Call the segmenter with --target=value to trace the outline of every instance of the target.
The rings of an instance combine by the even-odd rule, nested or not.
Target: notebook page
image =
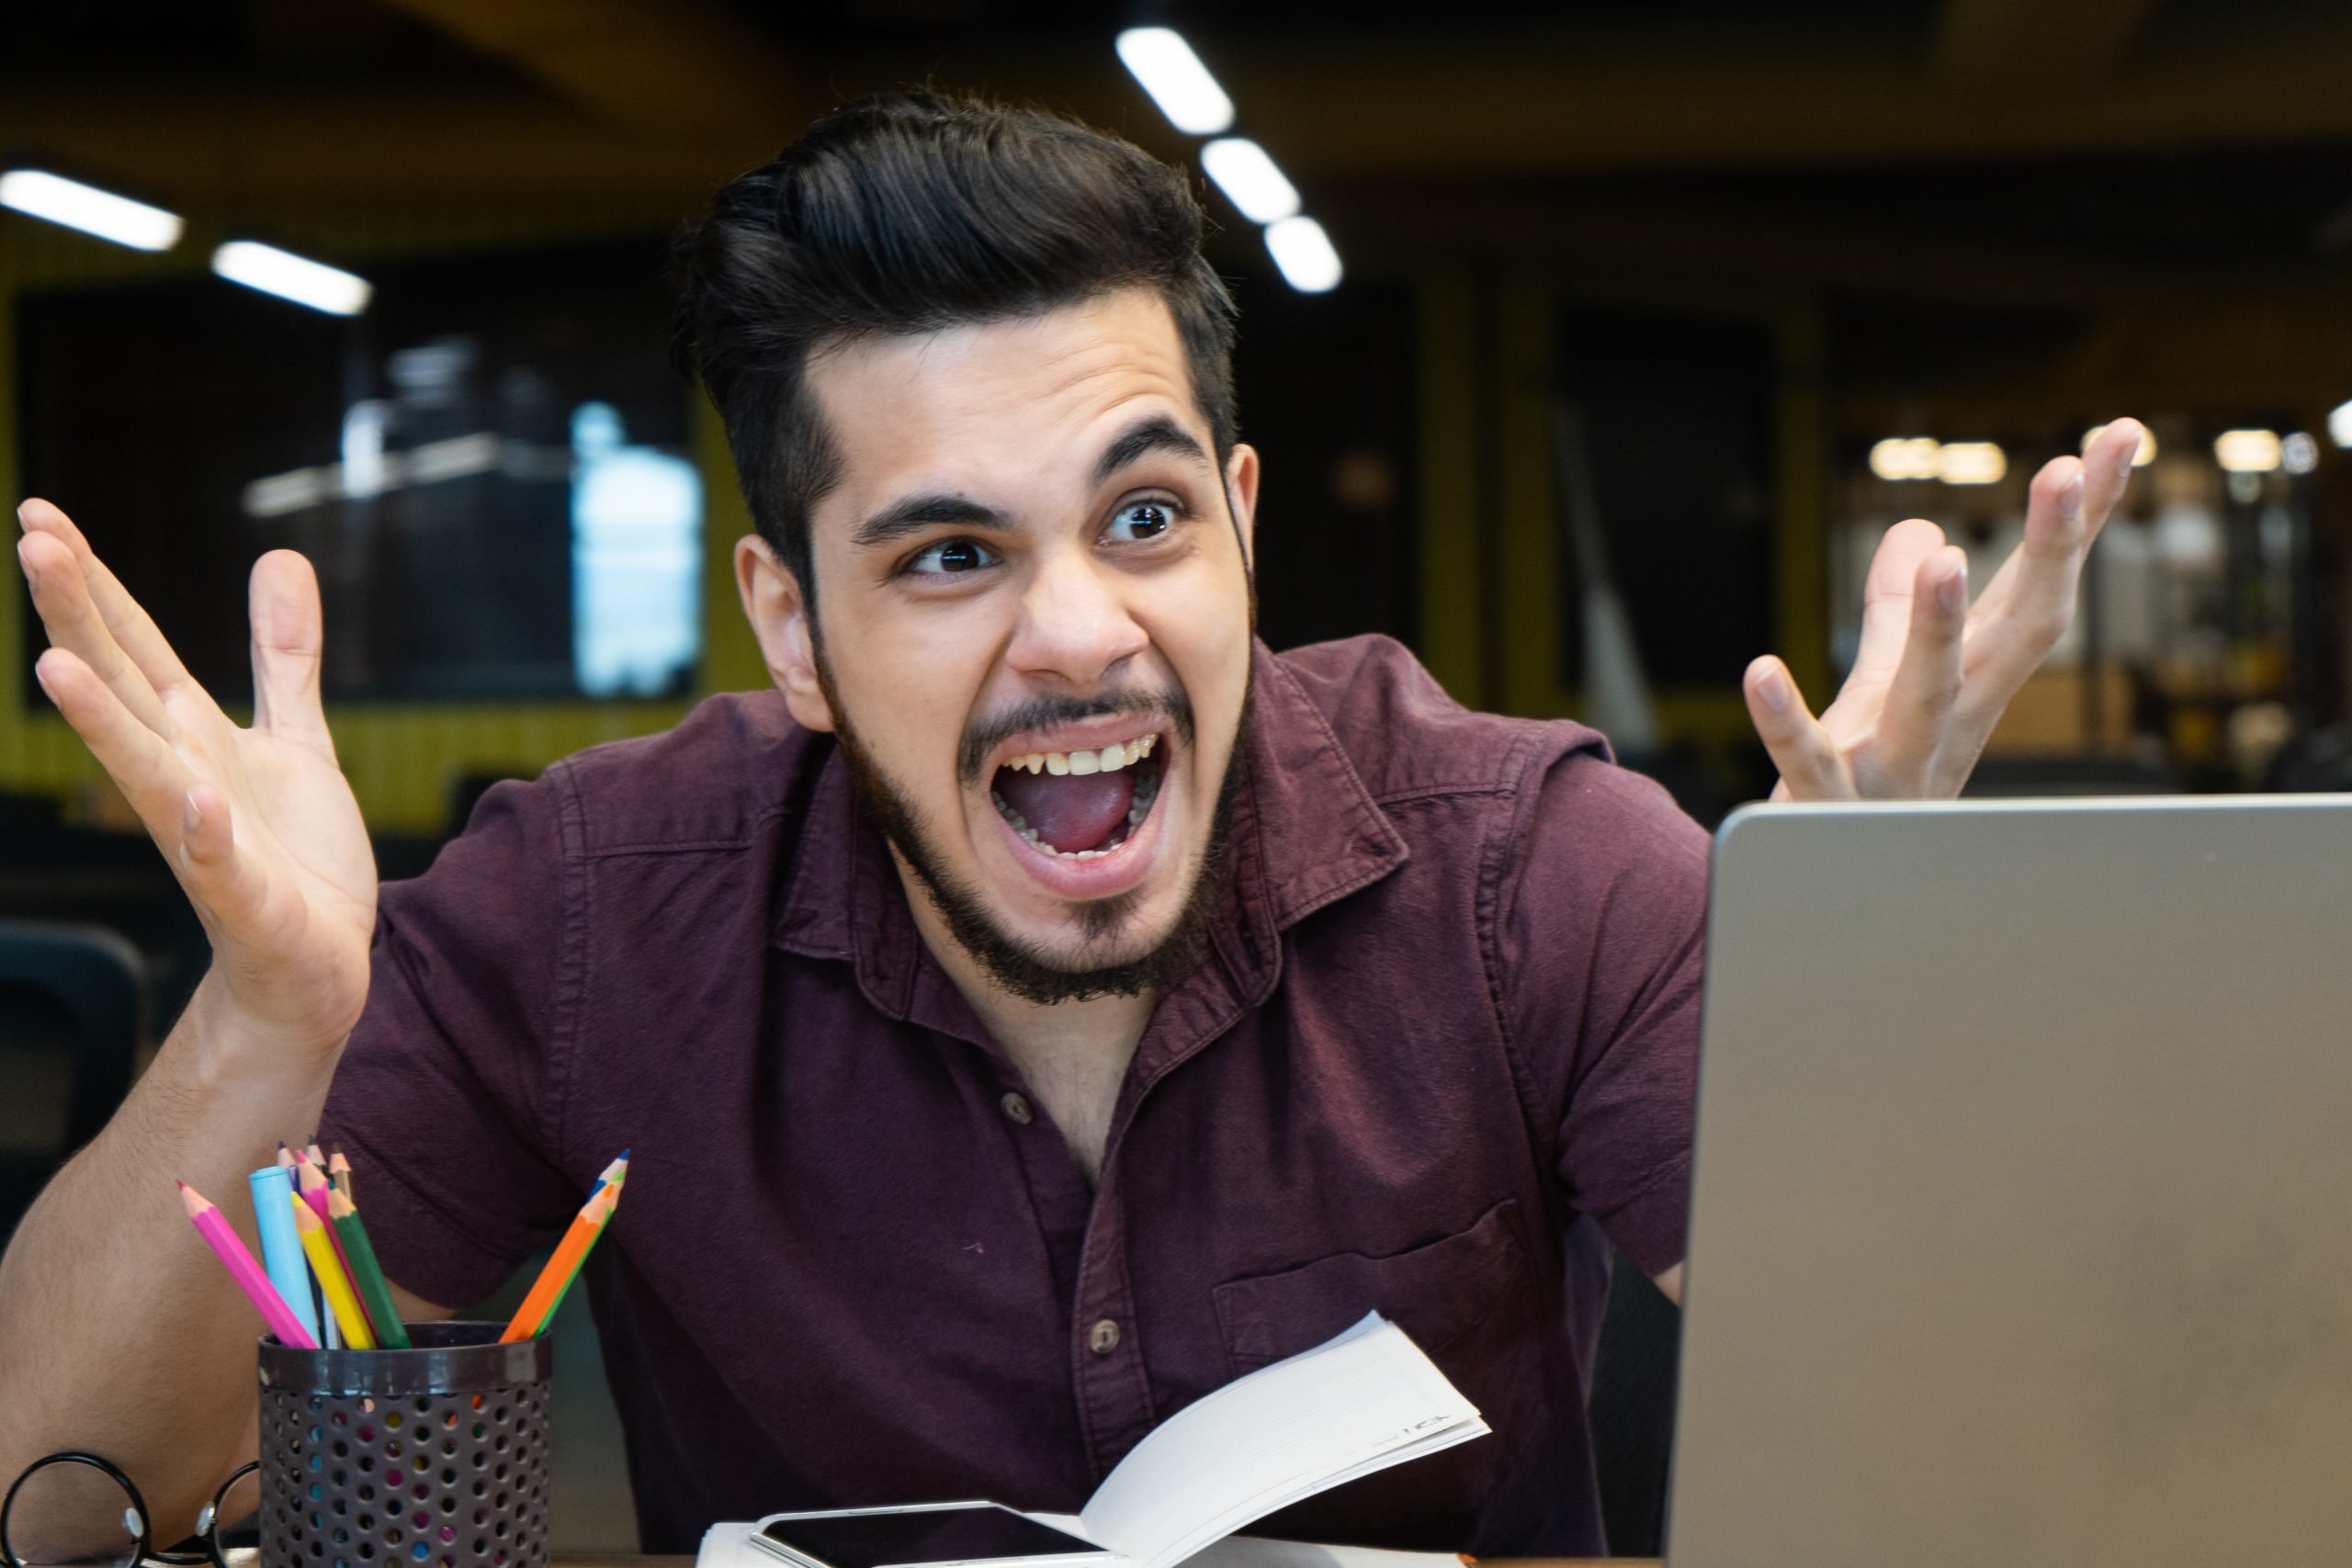
[[[1180,1412],[1154,1430],[1108,1476],[1081,1514],[1085,1536],[1125,1555],[1142,1568],[1167,1568],[1254,1519],[1338,1483],[1485,1433],[1477,1413],[1400,1329],[1374,1314],[1327,1344],[1250,1374]]]

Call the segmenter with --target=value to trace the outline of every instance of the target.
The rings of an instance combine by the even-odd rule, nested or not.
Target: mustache
[[[968,728],[959,747],[959,773],[967,785],[978,784],[990,753],[1009,739],[1030,730],[1116,715],[1165,718],[1186,747],[1193,740],[1193,714],[1190,701],[1181,690],[1159,691],[1137,688],[1114,691],[1085,697],[1053,695],[1037,697],[978,721]]]

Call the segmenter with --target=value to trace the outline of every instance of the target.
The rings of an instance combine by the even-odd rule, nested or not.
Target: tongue
[[[1053,849],[1066,853],[1099,848],[1124,821],[1135,796],[1135,769],[1124,768],[1082,777],[1030,773],[1016,769],[1001,770],[993,784],[998,794]]]

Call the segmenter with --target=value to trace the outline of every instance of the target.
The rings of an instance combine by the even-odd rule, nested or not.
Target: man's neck
[[[1033,1100],[1051,1117],[1091,1185],[1099,1179],[1113,1113],[1126,1070],[1157,1003],[1156,993],[1106,997],[1054,1003],[1036,1003],[1004,990],[950,931],[918,879],[901,862],[899,874],[922,939],[988,1031],[1020,1071]]]

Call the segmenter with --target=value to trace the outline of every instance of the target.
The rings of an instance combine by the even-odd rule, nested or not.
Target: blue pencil
[[[249,1183],[258,1222],[265,1268],[274,1285],[316,1343],[323,1344],[311,1291],[308,1264],[296,1233],[289,1203],[293,1190],[287,1168],[274,1165],[252,1172]]]

